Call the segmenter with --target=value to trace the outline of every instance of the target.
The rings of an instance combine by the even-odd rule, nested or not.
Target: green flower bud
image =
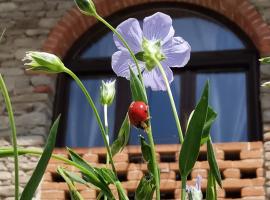
[[[102,81],[102,84],[100,88],[100,101],[102,105],[111,105],[114,99],[115,93],[115,80],[111,81],[106,82]]]
[[[91,15],[95,16],[97,13],[96,14],[96,9],[94,4],[92,0],[75,0],[75,2],[77,6],[82,13],[86,15]]]
[[[270,89],[270,81],[268,82],[266,82],[262,84],[262,87],[269,87]]]
[[[158,59],[156,60],[161,61],[165,59],[165,57],[161,50],[161,45],[160,41],[148,41],[148,40],[144,38],[143,40],[142,47],[144,51],[143,52],[143,59],[146,64],[146,68],[150,71],[156,66],[156,64],[153,58]]]
[[[57,73],[64,72],[66,68],[65,67],[61,60],[56,56],[52,54],[44,52],[41,52],[29,51],[23,59],[23,61],[27,61],[28,60],[30,62],[23,64],[31,67],[26,70],[45,71],[43,72],[53,73]]]

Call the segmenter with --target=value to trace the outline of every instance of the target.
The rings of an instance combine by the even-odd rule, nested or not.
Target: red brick
[[[65,191],[58,190],[54,188],[50,189],[52,190],[42,190],[41,195],[41,199],[45,199],[43,198],[50,199],[65,199]]]
[[[129,157],[127,153],[121,153],[123,152],[116,154],[113,158],[114,162],[128,162],[129,161]]]
[[[169,180],[161,180],[160,183],[160,187],[161,187],[163,191],[173,190],[177,188],[177,182],[175,180],[171,180],[167,179]]]
[[[258,177],[264,177],[265,176],[264,171],[264,169],[262,168],[258,168],[256,171],[257,178]]]
[[[140,180],[143,176],[144,175],[142,171],[140,170],[131,170],[133,171],[128,171],[127,176],[127,180]]]
[[[90,153],[86,153],[88,154],[84,154],[82,157],[83,159],[90,163],[98,163],[99,159],[98,160],[98,155]]]
[[[43,176],[42,181],[52,182],[53,178],[52,177],[52,173],[48,172],[45,172]]]
[[[117,162],[116,164],[115,162],[115,167],[118,172],[122,172],[125,171],[123,172],[127,171],[129,164],[130,163],[124,162]]]
[[[206,169],[193,169],[191,173],[191,177],[194,178],[195,178],[199,175],[204,178],[207,178],[207,174],[208,174]]]
[[[176,179],[176,175],[175,171],[167,171],[161,170],[160,177],[162,179],[168,179],[175,180]]]
[[[241,195],[242,197],[255,196],[264,196],[265,194],[265,192],[264,187],[245,187],[241,189]]]
[[[264,178],[256,178],[254,179],[227,179],[223,180],[222,184],[224,189],[239,189],[245,187],[264,186],[265,180]]]
[[[261,158],[263,157],[263,153],[262,149],[258,150],[254,150],[250,151],[243,150],[245,151],[241,151],[240,156],[241,160],[248,159],[252,159]]]
[[[83,190],[79,191],[83,198],[85,199],[92,198],[96,198],[96,191],[93,189],[85,189],[87,190]]]
[[[225,169],[223,172],[224,177],[227,178],[234,178],[239,179],[241,176],[240,170],[236,168],[227,168],[229,169]]]
[[[38,93],[51,93],[52,91],[51,87],[46,85],[42,85],[34,87],[33,92]]]

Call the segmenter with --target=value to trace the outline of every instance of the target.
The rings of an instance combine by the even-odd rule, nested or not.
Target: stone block
[[[44,145],[45,141],[43,136],[35,135],[30,135],[28,136],[20,136],[19,135],[18,140],[17,142],[19,146],[40,146]]]
[[[4,171],[0,171],[0,180],[7,180],[12,178],[10,177],[12,177],[10,172]]]
[[[38,24],[40,26],[38,27],[45,28],[52,28],[54,26],[58,19],[56,18],[44,18],[40,20]]]
[[[15,10],[19,7],[13,2],[2,2],[4,3],[0,3],[0,10],[1,14],[3,12],[10,12]]]

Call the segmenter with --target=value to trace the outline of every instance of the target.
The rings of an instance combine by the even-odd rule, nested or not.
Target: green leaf
[[[20,199],[23,200],[31,200],[42,178],[51,157],[55,144],[58,126],[59,124],[60,116],[58,116],[58,117],[53,124],[50,130],[50,131],[44,150],[36,167],[30,179],[25,187],[23,191]]]
[[[149,170],[151,174],[154,174],[154,170],[155,166],[153,164],[153,159],[151,151],[151,148],[149,144],[148,145],[144,138],[144,137],[140,135],[141,149],[144,160],[147,162],[148,171]]]
[[[137,53],[136,52],[135,56],[137,60],[145,62],[143,61],[145,61],[144,56],[144,52],[142,51]]]
[[[107,184],[115,184],[116,180],[117,182],[118,180],[114,173],[111,169],[103,168],[95,168],[96,172],[102,177],[103,177],[103,178]]]
[[[111,147],[112,156],[116,155],[118,152],[122,151],[124,147],[128,144],[130,131],[130,122],[128,118],[128,114],[126,114],[126,116],[119,131],[117,139],[114,141]]]
[[[68,171],[64,169],[62,169],[66,175],[71,181],[79,183],[84,185],[88,187],[90,186],[90,184],[78,175],[72,172]]]
[[[76,188],[73,182],[69,177],[65,170],[63,168],[59,167],[57,169],[57,173],[59,173],[63,178],[67,184],[68,185],[71,198],[71,200],[83,200],[83,198]]]
[[[210,131],[211,127],[215,120],[217,116],[217,114],[209,105],[207,113],[206,121],[204,125],[201,141],[201,145],[205,144],[208,140],[210,136]]]
[[[217,162],[216,161],[215,153],[214,152],[212,143],[211,138],[211,136],[207,142],[207,158],[210,168],[210,169],[213,174],[213,175],[215,178],[220,187],[222,188],[221,174],[220,173]]]
[[[217,200],[217,196],[216,187],[215,179],[211,170],[210,170],[208,174],[207,188],[206,191],[206,199],[209,200]]]
[[[144,87],[140,80],[135,74],[132,69],[131,67],[130,69],[130,85],[132,96],[133,101],[142,101],[146,103],[147,105],[147,98],[145,92]]]
[[[259,59],[260,62],[264,64],[270,64],[270,57],[266,57]]]
[[[114,198],[109,188],[104,180],[104,178],[100,176],[100,175],[96,170],[95,168],[90,165],[77,154],[72,150],[69,148],[67,148],[68,151],[72,160],[82,168],[85,170],[83,171],[82,172],[85,180],[86,180],[95,186],[101,189],[105,195],[109,198],[115,199]]]
[[[195,109],[193,114],[190,120],[189,126],[187,127],[187,131],[185,137],[179,156],[179,164],[180,172],[182,177],[187,177],[188,175],[191,171],[198,157],[200,148],[201,139],[206,118],[207,114],[208,106],[208,97],[209,83],[207,82],[204,89],[203,93],[199,102]]]
[[[153,199],[153,195],[155,190],[155,181],[153,176],[151,175],[149,176],[144,176],[141,180],[135,192],[135,200],[146,200]]]

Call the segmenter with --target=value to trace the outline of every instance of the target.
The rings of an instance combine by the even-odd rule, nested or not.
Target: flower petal
[[[146,70],[143,73],[143,77],[144,83],[146,87],[152,87],[150,88],[154,91],[164,91],[168,90],[166,88],[165,82],[163,78],[161,73],[157,67],[154,68],[154,69],[150,71]],[[173,80],[173,73],[170,68],[165,66],[166,67],[163,67],[166,74],[167,78],[170,84]]]
[[[138,73],[138,71],[136,66],[128,51],[126,50],[124,51],[119,51],[115,52],[112,56],[112,67],[113,71],[117,74],[117,76],[125,77],[125,78],[129,79],[130,75],[129,67],[131,67],[135,74],[137,75]],[[142,64],[140,63],[139,62],[139,66],[141,70],[144,68]]]
[[[173,37],[174,33],[174,30],[172,26],[172,21],[171,17],[163,13],[159,12],[158,12],[153,15],[145,18],[144,17],[143,26],[143,35],[146,39],[151,40],[155,40],[153,41],[159,40],[163,43],[164,43]]]
[[[136,53],[140,51],[141,51],[142,37],[142,31],[140,26],[138,20],[133,18],[129,18],[117,26],[117,30],[124,38],[127,42],[131,49],[133,51]],[[114,41],[116,45],[119,50],[123,50],[126,49],[122,43],[114,33]]]
[[[163,54],[164,52],[166,59],[161,63],[169,67],[182,67],[185,65],[186,65],[190,58],[191,48],[189,44],[183,38],[179,37],[174,37],[172,41],[171,42],[167,42],[162,48],[163,48]]]

